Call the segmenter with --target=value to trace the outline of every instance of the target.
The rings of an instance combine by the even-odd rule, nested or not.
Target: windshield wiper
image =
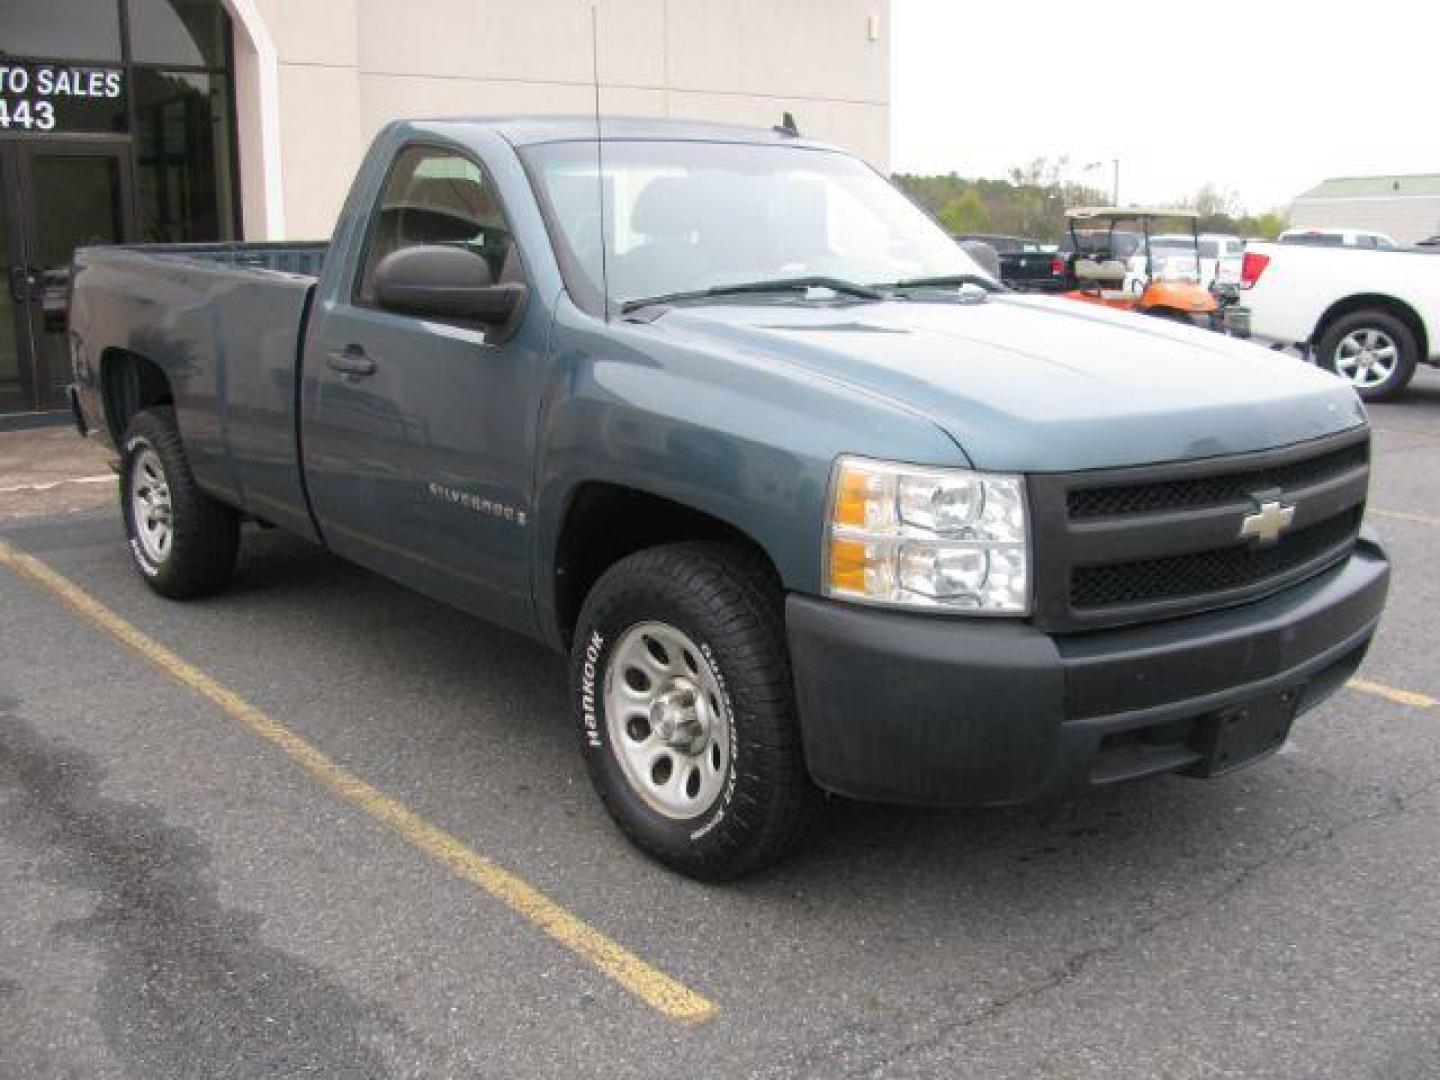
[[[720,285],[700,290],[685,291],[625,301],[619,309],[623,315],[644,308],[671,303],[734,295],[792,291],[801,289],[822,288],[837,293],[865,299],[881,300],[885,294],[875,287],[826,276],[800,276],[788,278]]]
[[[903,279],[882,287],[894,289],[957,286],[969,284],[983,288],[988,292],[996,292],[1003,288],[992,280],[979,274],[967,273],[953,274]]]

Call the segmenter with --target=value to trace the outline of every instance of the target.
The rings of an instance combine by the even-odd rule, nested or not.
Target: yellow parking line
[[[1428,708],[1440,705],[1440,701],[1422,693],[1400,689],[1358,678],[1351,678],[1347,684],[1351,689],[1380,696],[1397,703],[1422,708]]]
[[[1436,526],[1440,526],[1440,518],[1407,512],[1368,508],[1367,513],[1374,516],[1389,519],[1398,520]]]
[[[48,566],[0,540],[0,564],[55,594],[68,605],[178,681],[194,690],[252,733],[279,748],[299,766],[345,800],[365,811],[460,877],[482,889],[665,1016],[688,1023],[707,1021],[717,1013],[715,1005],[601,933],[516,875],[489,860],[336,763],[310,743],[135,627]]]

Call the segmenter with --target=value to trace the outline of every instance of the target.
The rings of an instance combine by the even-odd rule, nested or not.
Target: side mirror
[[[489,326],[503,326],[516,314],[526,294],[526,287],[521,284],[495,284],[486,260],[474,252],[459,247],[440,245],[418,245],[400,249],[384,257],[375,269],[374,286],[376,301],[385,309],[408,315],[474,322]]]

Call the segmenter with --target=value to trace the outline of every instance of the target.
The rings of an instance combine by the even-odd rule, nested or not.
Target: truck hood
[[[1208,331],[1063,299],[1001,294],[979,302],[905,300],[839,305],[752,303],[707,304],[672,309],[656,320],[656,331],[745,353],[855,387],[931,419],[955,440],[974,467],[998,471],[1047,472],[1146,464],[1266,449],[1323,436],[1364,422],[1363,406],[1347,384],[1292,357]]]

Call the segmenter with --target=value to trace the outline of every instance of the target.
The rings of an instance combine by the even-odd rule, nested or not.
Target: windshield
[[[916,279],[984,273],[936,224],[868,166],[845,154],[780,146],[701,142],[607,141],[603,146],[605,223],[602,230],[595,142],[541,144],[522,151],[543,198],[571,295],[583,305],[602,296],[601,282],[608,277],[610,304],[755,282],[803,278],[826,278],[864,286]]]

